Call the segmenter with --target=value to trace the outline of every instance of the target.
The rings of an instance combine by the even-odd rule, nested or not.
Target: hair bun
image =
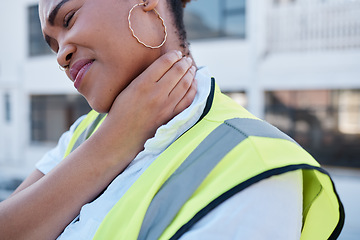
[[[186,7],[186,4],[192,1],[190,0],[181,0],[182,2],[183,7]]]

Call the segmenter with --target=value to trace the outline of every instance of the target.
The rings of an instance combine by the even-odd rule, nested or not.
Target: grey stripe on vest
[[[242,119],[237,118],[226,121],[209,134],[188,157],[163,185],[153,199],[149,206],[143,221],[138,238],[139,240],[148,239],[158,239],[166,228],[171,222],[181,208],[211,171],[223,158],[228,153],[237,145],[250,136],[257,136],[286,139],[287,140],[293,140],[281,132],[276,128],[265,122],[253,119]]]
[[[280,131],[280,130],[268,123],[267,122],[254,119],[244,118],[240,119],[238,118],[234,118],[236,119],[232,119],[225,121],[225,125],[226,124],[234,128],[238,131],[247,136],[256,136],[263,137],[276,138],[288,140],[293,142],[296,143],[294,140],[284,133]]]
[[[74,144],[74,145],[71,151],[72,152],[78,147],[88,138],[89,138],[99,123],[103,118],[106,114],[99,114],[94,121],[90,124],[89,125],[80,135]]]

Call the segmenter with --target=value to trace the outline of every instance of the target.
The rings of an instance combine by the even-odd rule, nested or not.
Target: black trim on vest
[[[307,170],[316,170],[325,174],[329,176],[328,172],[321,168],[305,164],[300,164],[298,165],[291,165],[279,168],[269,170],[258,175],[243,182],[224,193],[215,199],[211,202],[205,207],[196,214],[195,214],[193,218],[181,227],[170,239],[171,240],[178,239],[192,227],[196,223],[206,215],[212,210],[225,201],[236,194],[253,184],[272,176],[279,175],[288,172],[302,169]],[[334,240],[338,238],[343,227],[344,223],[345,215],[344,208],[341,202],[332,179],[330,178],[332,182],[334,191],[338,199],[339,205],[339,211],[340,215],[338,224],[329,238],[329,240]]]
[[[330,179],[331,181],[333,186],[333,190],[337,198],[339,203],[339,207],[340,217],[339,221],[331,236],[330,235],[329,240],[334,240],[338,239],[339,236],[343,228],[345,220],[345,215],[344,206],[343,206],[339,196],[336,190],[335,185],[331,178]],[[324,169],[324,173],[328,175],[329,177],[329,175]]]
[[[208,96],[206,104],[204,110],[202,114],[197,122],[197,123],[203,119],[208,113],[210,110],[212,106],[213,101],[215,92],[215,80],[212,76],[211,80],[211,84],[209,96]]]
[[[203,112],[198,121],[191,127],[180,136],[177,138],[179,138],[184,134],[191,129],[197,124],[208,114],[211,109],[212,106],[215,93],[215,79],[212,77],[211,76],[211,81],[210,92],[207,98],[205,107],[204,108]]]

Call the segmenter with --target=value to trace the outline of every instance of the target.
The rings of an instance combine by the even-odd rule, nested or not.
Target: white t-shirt
[[[180,238],[183,239],[272,239],[283,240],[299,239],[302,225],[302,172],[290,172],[261,181],[236,194],[209,213]],[[144,148],[121,174],[113,180],[104,193],[92,202],[83,206],[78,217],[66,227],[64,231],[58,238],[62,240],[67,239],[92,239],[106,215],[116,203],[147,168],[173,141],[186,131],[198,121],[205,107],[207,98],[210,92],[210,75],[205,67],[197,71],[196,78],[198,82],[198,90],[195,98],[191,106],[164,125],[159,128],[154,137],[146,142]],[[45,174],[51,170],[62,160],[68,144],[76,127],[85,116],[76,121],[70,129],[62,135],[56,147],[50,151],[37,163],[36,167]]]

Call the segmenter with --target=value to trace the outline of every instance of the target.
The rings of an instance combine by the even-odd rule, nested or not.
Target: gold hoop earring
[[[131,16],[133,9],[139,6],[146,6],[146,3],[144,2],[136,4],[130,9],[128,17],[129,28],[131,31],[133,36],[139,43],[148,48],[155,49],[157,49],[163,46],[167,39],[167,29],[164,20],[160,15],[156,9],[154,7],[153,11],[157,14],[158,18],[162,21],[162,24],[164,28],[164,31],[165,35],[163,40],[161,44],[157,46],[152,46],[148,45],[140,40],[136,35],[131,25]]]

